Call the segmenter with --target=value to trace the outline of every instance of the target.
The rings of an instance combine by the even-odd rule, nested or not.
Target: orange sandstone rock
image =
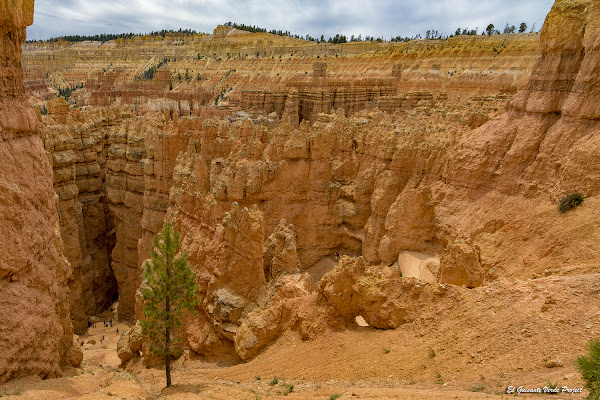
[[[32,108],[27,105],[22,82],[21,44],[25,37],[25,28],[33,22],[33,0],[2,0],[0,4],[0,55],[5,62],[0,73],[0,209],[0,246],[2,253],[0,260],[0,313],[3,317],[0,332],[0,382],[25,375],[38,375],[44,377],[52,377],[61,375],[60,364],[80,364],[81,354],[78,344],[74,344],[73,329],[69,316],[69,304],[66,284],[71,274],[70,264],[64,256],[57,215],[55,194],[52,185],[52,171],[42,142],[37,133],[38,120]]]

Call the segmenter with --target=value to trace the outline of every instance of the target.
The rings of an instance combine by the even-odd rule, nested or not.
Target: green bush
[[[553,395],[555,395],[559,393],[560,391],[558,384],[558,383],[548,380],[546,384],[546,388],[550,389],[549,390],[548,394]]]
[[[294,389],[294,385],[287,385],[285,391],[284,389],[283,395],[286,396],[291,393],[292,393]]]
[[[588,344],[589,356],[579,356],[575,363],[577,368],[581,374],[583,379],[586,383],[585,386],[589,391],[588,399],[600,399],[600,340],[591,340]]]
[[[483,392],[485,389],[485,384],[481,383],[480,383],[475,386],[470,388],[469,391],[474,392]]]
[[[436,355],[436,353],[434,349],[430,347],[429,348],[429,356],[430,358],[434,358]]]
[[[575,192],[567,195],[560,199],[559,206],[559,211],[564,213],[568,210],[576,207],[580,205],[583,201],[584,197],[579,193]]]

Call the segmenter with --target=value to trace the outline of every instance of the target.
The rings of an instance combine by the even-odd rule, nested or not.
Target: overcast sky
[[[64,35],[133,32],[138,33],[156,30],[186,28],[211,33],[215,26],[229,21],[271,29],[287,30],[302,36],[309,34],[314,37],[324,34],[326,38],[339,33],[348,36],[362,34],[388,39],[393,36],[412,36],[425,33],[429,29],[435,29],[445,34],[454,33],[457,27],[479,28],[479,32],[492,22],[498,30],[503,30],[507,22],[516,26],[525,21],[530,28],[535,22],[536,30],[540,29],[554,1],[550,0],[340,0],[277,0],[273,1],[251,0],[36,0],[34,24],[28,28],[28,39],[45,39]]]

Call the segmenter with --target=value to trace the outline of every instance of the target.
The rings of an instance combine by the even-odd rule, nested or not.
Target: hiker
[[[118,335],[119,331],[118,328],[117,328],[116,332]]]
[[[112,326],[112,319],[109,320],[110,326],[111,328]]]
[[[340,260],[339,259],[339,252],[336,252],[336,261]]]

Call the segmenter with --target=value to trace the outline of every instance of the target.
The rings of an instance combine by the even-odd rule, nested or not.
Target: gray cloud
[[[447,34],[453,33],[459,27],[473,29],[478,26],[479,32],[491,22],[501,31],[507,23],[518,25],[522,22],[541,28],[544,19],[553,4],[553,0],[434,0],[428,1],[404,0],[281,0],[274,2],[259,0],[92,0],[38,0],[35,5],[34,23],[28,30],[28,39],[45,39],[62,35],[134,32],[138,33],[164,29],[187,28],[209,33],[218,24],[230,21],[260,26],[269,29],[283,29],[302,36],[309,34],[315,37],[323,34],[327,37],[340,33],[348,36],[362,34],[388,39],[393,36],[414,36],[432,28]]]

